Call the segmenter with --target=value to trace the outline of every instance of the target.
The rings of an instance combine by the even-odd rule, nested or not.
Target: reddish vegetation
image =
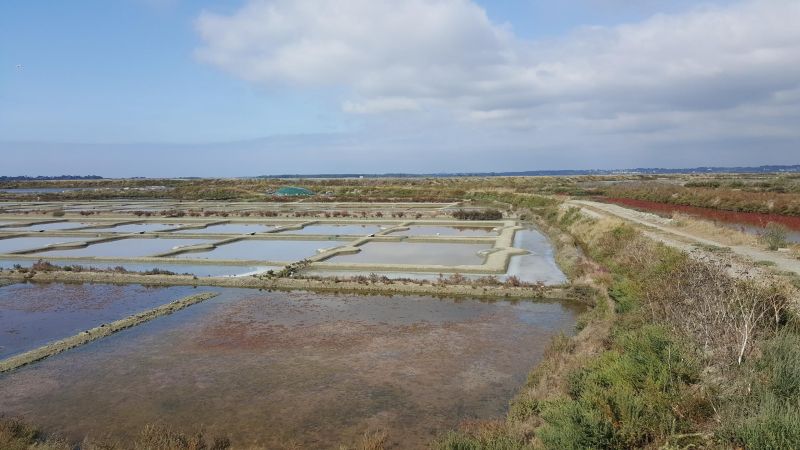
[[[800,217],[746,212],[738,212],[699,207],[679,205],[650,201],[625,198],[607,197],[602,197],[597,200],[658,213],[670,214],[674,212],[678,212],[693,216],[715,221],[764,227],[769,223],[778,223],[794,230],[800,230]]]
[[[775,214],[793,216],[800,216],[800,196],[796,193],[752,192],[729,189],[690,188],[677,186],[651,185],[639,184],[641,185],[615,185],[604,190],[603,194],[608,197],[615,198],[631,198],[640,200],[722,210],[763,214]]]

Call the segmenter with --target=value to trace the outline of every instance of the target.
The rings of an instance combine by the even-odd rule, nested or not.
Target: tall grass
[[[27,424],[17,419],[0,418],[0,449],[5,450],[225,450],[230,448],[230,441],[223,437],[209,438],[202,433],[190,434],[184,434],[163,426],[150,425],[146,426],[132,439],[120,441],[87,439],[78,444],[69,442],[59,437],[46,435],[38,429]],[[375,446],[369,448],[378,450]]]
[[[663,327],[650,325],[634,331],[626,331],[615,337],[613,347],[578,371],[572,373],[569,382],[569,395],[546,403],[542,406],[540,414],[546,423],[536,433],[545,448],[560,449],[603,448],[636,448],[663,440],[671,434],[691,429],[691,418],[697,414],[706,415],[707,410],[689,394],[691,383],[698,380],[700,368],[679,342],[675,341]]]
[[[754,370],[749,383],[750,393],[731,400],[728,409],[732,419],[724,430],[723,435],[731,441],[748,449],[779,449],[800,448],[800,336],[787,330],[764,343],[763,356],[753,364]]]

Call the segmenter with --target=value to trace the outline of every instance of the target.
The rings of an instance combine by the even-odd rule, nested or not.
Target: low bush
[[[762,357],[752,365],[754,369],[749,385],[752,390],[731,401],[728,407],[734,420],[728,423],[722,435],[737,445],[750,449],[777,449],[800,448],[800,336],[790,331],[785,331],[764,343]]]
[[[458,432],[452,432],[448,433],[435,442],[432,448],[439,450],[520,450],[528,448],[523,437],[509,431],[503,423],[498,423],[492,422],[472,425],[468,425],[465,430]]]
[[[626,448],[641,447],[663,439],[670,435],[690,428],[690,421],[685,418],[697,413],[695,404],[687,404],[686,392],[699,375],[699,366],[664,327],[648,325],[638,330],[625,332],[615,338],[613,347],[579,371],[572,374],[569,383],[569,396],[544,403],[541,408],[541,416],[546,424],[538,430],[537,435],[546,448],[560,449],[575,448]]]
[[[788,229],[780,224],[774,223],[768,223],[760,237],[762,241],[769,249],[774,251],[787,246],[788,244]]]
[[[482,220],[498,220],[503,218],[503,215],[501,211],[494,209],[487,209],[483,210],[458,210],[453,212],[452,215],[455,218],[461,220],[473,220],[477,221]]]

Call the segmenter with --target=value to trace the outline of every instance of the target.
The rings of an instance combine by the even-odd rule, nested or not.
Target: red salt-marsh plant
[[[745,224],[763,228],[772,223],[781,224],[791,229],[800,231],[800,217],[772,214],[745,212],[740,212],[674,204],[628,198],[608,197],[599,197],[598,200],[629,207],[667,215],[677,212],[709,220],[737,224]]]

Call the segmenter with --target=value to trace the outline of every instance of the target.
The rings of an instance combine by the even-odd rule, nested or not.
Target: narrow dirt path
[[[770,262],[777,269],[800,275],[800,261],[789,256],[779,253],[743,245],[728,245],[706,237],[697,236],[669,225],[669,220],[653,214],[638,211],[616,205],[584,200],[568,200],[566,205],[581,208],[591,217],[604,216],[609,216],[624,220],[642,228],[646,236],[665,244],[683,250],[694,250],[699,245],[726,248],[735,254],[756,262]]]

